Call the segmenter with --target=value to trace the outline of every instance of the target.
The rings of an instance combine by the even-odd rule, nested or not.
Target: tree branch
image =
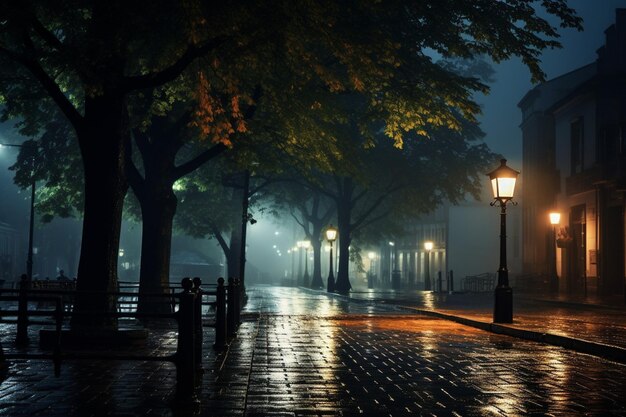
[[[50,75],[40,66],[38,62],[24,55],[0,46],[0,53],[4,54],[9,58],[22,65],[39,81],[42,86],[76,130],[79,135],[84,128],[84,121],[83,117],[64,94],[58,85]]]
[[[228,149],[223,143],[218,143],[200,154],[194,158],[179,166],[175,168],[173,174],[173,178],[176,180],[192,172],[208,161],[212,159]]]
[[[218,241],[218,242],[222,249],[225,254],[229,252],[230,248],[219,229],[214,222],[210,222],[209,225],[211,232],[211,233]]]
[[[37,34],[47,45],[56,50],[63,53],[65,48],[62,42],[51,32],[34,16],[32,16],[32,20],[33,28]]]
[[[186,51],[171,65],[157,72],[136,76],[125,77],[122,84],[122,88],[124,92],[129,92],[135,90],[158,87],[168,82],[173,80],[181,74],[188,66],[192,62],[197,58],[217,48],[226,42],[227,38],[223,37],[217,37],[198,47],[194,45],[189,45]]]
[[[354,230],[362,226],[365,221],[374,211],[376,209],[381,205],[392,192],[397,191],[397,189],[384,193],[377,198],[370,206],[359,218],[356,222],[351,225],[352,229]]]
[[[264,182],[263,182],[255,187],[250,189],[248,195],[249,199],[251,197],[262,189],[276,181],[274,181],[270,179],[264,178]],[[255,178],[259,179],[262,177],[256,177]]]

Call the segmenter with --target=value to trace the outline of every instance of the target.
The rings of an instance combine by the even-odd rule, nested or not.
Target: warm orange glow
[[[352,319],[338,319],[337,321],[340,327],[365,327],[369,330],[374,331],[383,331],[387,330],[394,331],[401,331],[415,333],[429,332],[463,334],[471,334],[484,333],[484,331],[473,327],[467,326],[447,320],[432,318],[416,318],[412,316],[367,317],[366,317],[356,317]]]
[[[491,180],[493,195],[494,199],[505,201],[509,200],[513,198],[516,181],[519,174],[519,172],[511,168],[506,165],[506,159],[502,159],[501,164],[498,168],[487,174]]]
[[[560,219],[561,215],[559,212],[550,212],[549,214],[550,224],[554,225],[558,225],[560,223]]]
[[[332,242],[336,240],[338,232],[338,230],[331,225],[325,230],[326,239],[330,242]]]
[[[425,250],[430,251],[433,249],[434,245],[435,244],[431,241],[426,241],[425,240],[424,245]]]

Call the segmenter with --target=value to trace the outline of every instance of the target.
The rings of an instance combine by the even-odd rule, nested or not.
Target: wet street
[[[254,416],[398,416],[421,415],[453,416],[532,415],[562,415],[626,416],[626,366],[596,357],[557,347],[494,334],[449,321],[410,314],[387,303],[357,302],[300,289],[279,287],[249,287],[249,300],[238,335],[225,355],[206,354],[199,409],[172,404],[175,368],[168,362],[64,361],[61,377],[54,378],[50,361],[11,361],[8,374],[0,386],[0,416]],[[165,331],[151,339],[153,352],[167,353],[175,348],[175,333]],[[3,327],[2,341],[6,352],[11,351],[7,328]],[[204,344],[209,347],[214,334],[207,330]]]

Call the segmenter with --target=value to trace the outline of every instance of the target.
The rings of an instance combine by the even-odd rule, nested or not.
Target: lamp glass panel
[[[495,191],[498,193],[494,193],[495,198],[512,198],[514,193],[516,178],[505,177],[503,178],[496,178],[497,185]],[[492,187],[494,181],[492,179]]]
[[[550,222],[552,225],[556,225],[560,223],[560,216],[561,216],[559,212],[552,212],[550,213],[549,214]]]

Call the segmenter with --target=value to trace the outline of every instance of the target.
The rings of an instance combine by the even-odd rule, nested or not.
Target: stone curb
[[[501,324],[489,323],[471,319],[465,317],[441,313],[434,311],[402,306],[398,306],[399,308],[428,316],[441,318],[494,333],[506,335],[532,341],[544,343],[569,349],[626,364],[626,349],[616,346],[594,342],[576,338],[549,333],[545,333],[513,327]]]

